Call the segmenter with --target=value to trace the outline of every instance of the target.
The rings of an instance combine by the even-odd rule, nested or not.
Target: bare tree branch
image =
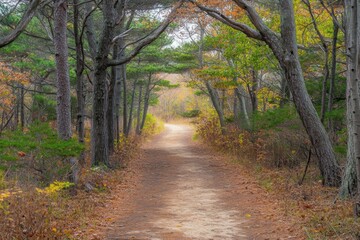
[[[181,0],[174,6],[171,12],[168,17],[164,20],[160,26],[145,38],[144,38],[140,41],[138,43],[135,47],[130,53],[129,55],[124,58],[116,60],[110,60],[107,65],[110,66],[114,66],[123,64],[128,62],[132,60],[142,49],[150,44],[156,40],[166,29],[174,19],[175,19],[177,10],[182,6],[185,0]]]
[[[205,12],[212,17],[229,26],[244,33],[245,34],[249,37],[252,38],[259,40],[263,40],[263,37],[260,32],[252,28],[245,24],[237,22],[231,19],[220,12],[218,10],[204,6],[193,0],[188,1],[194,4],[201,10]]]

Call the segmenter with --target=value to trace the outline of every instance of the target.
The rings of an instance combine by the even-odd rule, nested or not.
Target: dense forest
[[[164,122],[180,122],[195,127],[193,138],[220,154],[227,156],[246,168],[264,190],[289,201],[293,205],[290,215],[299,217],[307,239],[358,239],[360,235],[359,220],[360,210],[360,108],[360,3],[356,0],[146,0],[1,0],[0,6],[0,239],[88,239],[74,234],[81,224],[75,218],[91,219],[90,214],[105,198],[119,182],[131,161],[142,156],[142,147],[155,136],[164,131]]]

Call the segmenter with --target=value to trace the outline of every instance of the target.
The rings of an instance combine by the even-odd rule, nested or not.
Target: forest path
[[[278,207],[269,201],[265,193],[258,187],[256,183],[239,174],[239,170],[218,159],[205,147],[192,140],[193,132],[191,126],[166,124],[165,132],[156,137],[144,147],[144,156],[129,167],[135,176],[126,185],[130,188],[120,193],[122,195],[114,198],[120,206],[113,207],[113,214],[118,217],[108,229],[106,239],[175,239],[205,239],[302,239],[296,236],[289,234],[291,227],[286,224],[284,219],[277,219],[275,223],[270,220],[271,216],[277,215],[273,211]]]

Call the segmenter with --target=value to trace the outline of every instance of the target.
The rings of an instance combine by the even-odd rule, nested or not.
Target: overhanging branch
[[[181,0],[174,6],[171,12],[167,18],[163,21],[161,25],[145,38],[144,38],[140,41],[138,43],[135,47],[130,53],[129,55],[124,58],[116,60],[110,60],[107,65],[108,66],[115,66],[124,64],[130,61],[135,57],[136,57],[141,50],[156,40],[167,28],[174,19],[175,19],[177,10],[182,6],[185,0]]]
[[[26,11],[23,15],[20,21],[16,27],[11,33],[4,37],[0,38],[0,48],[5,46],[9,44],[15,40],[21,33],[26,27],[33,17],[39,4],[40,4],[41,0],[33,0],[29,5]]]

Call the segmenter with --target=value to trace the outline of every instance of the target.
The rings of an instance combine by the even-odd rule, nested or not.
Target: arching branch
[[[6,36],[0,38],[0,48],[5,46],[9,44],[15,40],[21,33],[26,27],[33,17],[39,4],[40,4],[41,0],[33,0],[29,5],[26,11],[23,15],[20,21],[14,30],[13,30]]]
[[[201,10],[205,12],[210,16],[231,27],[242,32],[248,36],[248,37],[253,38],[259,40],[263,40],[263,36],[260,33],[260,32],[252,28],[245,24],[234,21],[217,10],[212,8],[207,7],[198,3],[199,2],[192,0],[188,1],[194,4]]]
[[[129,55],[124,58],[116,60],[109,61],[107,65],[110,66],[114,66],[123,64],[128,62],[132,60],[142,49],[150,44],[156,40],[167,28],[174,19],[175,19],[177,10],[182,6],[185,0],[181,0],[174,6],[171,12],[167,18],[163,21],[159,27],[152,32],[146,37],[139,41],[135,47],[130,53]]]

